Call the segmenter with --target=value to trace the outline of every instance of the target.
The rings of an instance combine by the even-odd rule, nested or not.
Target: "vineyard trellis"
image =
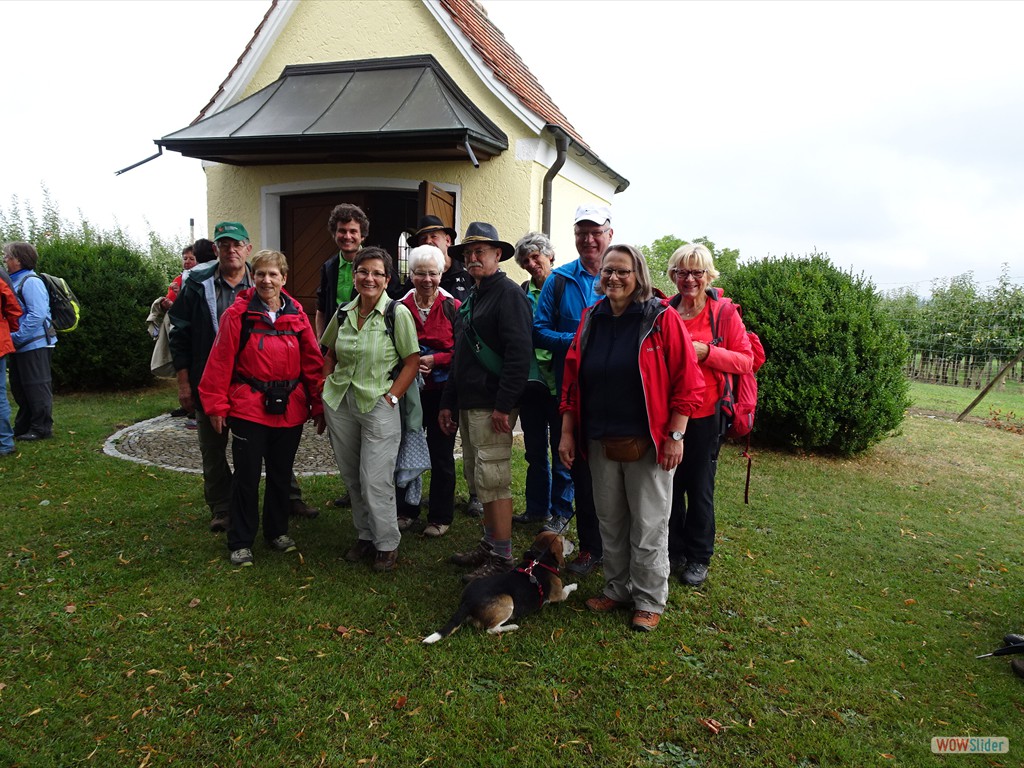
[[[906,368],[907,375],[913,380],[946,385],[982,389],[1011,362],[1003,381],[1024,382],[1024,362],[1017,358],[1024,345],[1024,288],[1012,281],[1005,265],[999,278],[993,286],[982,289],[975,283],[972,273],[932,282],[930,297],[922,298],[908,288],[886,293],[884,305],[907,335],[911,352]]]

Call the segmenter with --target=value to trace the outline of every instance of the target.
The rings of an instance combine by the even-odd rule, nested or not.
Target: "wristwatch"
[[[393,406],[396,406],[399,402],[399,398],[389,391],[384,394],[385,399]]]
[[[680,431],[673,431],[669,433],[669,437],[674,441],[681,441],[684,439],[685,433]]]

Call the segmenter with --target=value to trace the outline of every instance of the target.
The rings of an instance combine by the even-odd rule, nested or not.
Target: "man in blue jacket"
[[[579,258],[555,269],[545,282],[539,298],[533,326],[534,346],[552,351],[552,367],[556,374],[557,392],[561,395],[562,375],[566,353],[574,336],[584,309],[593,304],[600,298],[594,289],[598,285],[602,255],[612,241],[611,213],[608,206],[590,204],[577,207],[574,224],[575,243]],[[568,570],[581,575],[589,574],[603,559],[603,548],[593,500],[592,480],[588,463],[578,456],[571,469],[575,498],[575,517],[580,550],[575,560],[567,566]],[[565,527],[566,519],[554,518],[545,528],[558,531]]]

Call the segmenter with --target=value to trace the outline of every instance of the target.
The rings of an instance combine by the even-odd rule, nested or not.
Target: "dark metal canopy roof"
[[[190,157],[236,165],[401,161],[489,159],[508,148],[508,137],[471,102],[431,55],[286,66],[278,80],[244,100],[155,142],[159,147]]]

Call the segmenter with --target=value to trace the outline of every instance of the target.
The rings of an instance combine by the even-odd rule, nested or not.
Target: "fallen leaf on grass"
[[[904,599],[904,604],[908,606],[913,605],[917,603],[916,599],[906,599],[905,601]]]
[[[156,676],[166,674],[161,670],[157,669],[153,669],[147,670],[146,674],[150,676]]]
[[[720,733],[723,728],[722,724],[711,718],[697,718],[697,721],[703,726],[714,734]]]
[[[42,712],[42,708],[36,708],[36,709],[24,715],[24,717],[30,717],[38,714]]]
[[[76,605],[72,603],[68,603],[70,604],[65,605],[64,610],[67,613],[72,614],[76,612]]]
[[[201,604],[201,599],[197,598],[194,598],[189,602],[188,607],[190,608],[194,608]]]
[[[895,759],[895,755],[888,753],[882,753],[879,755],[883,758],[888,759]]]
[[[130,563],[132,559],[128,559],[124,558],[123,553],[119,553],[118,556],[118,560],[119,564],[125,565]]]
[[[63,559],[71,555],[72,554],[72,550],[64,550],[57,555],[57,559]]]
[[[403,708],[407,702],[408,698],[407,696],[399,696],[392,707],[396,710]]]

